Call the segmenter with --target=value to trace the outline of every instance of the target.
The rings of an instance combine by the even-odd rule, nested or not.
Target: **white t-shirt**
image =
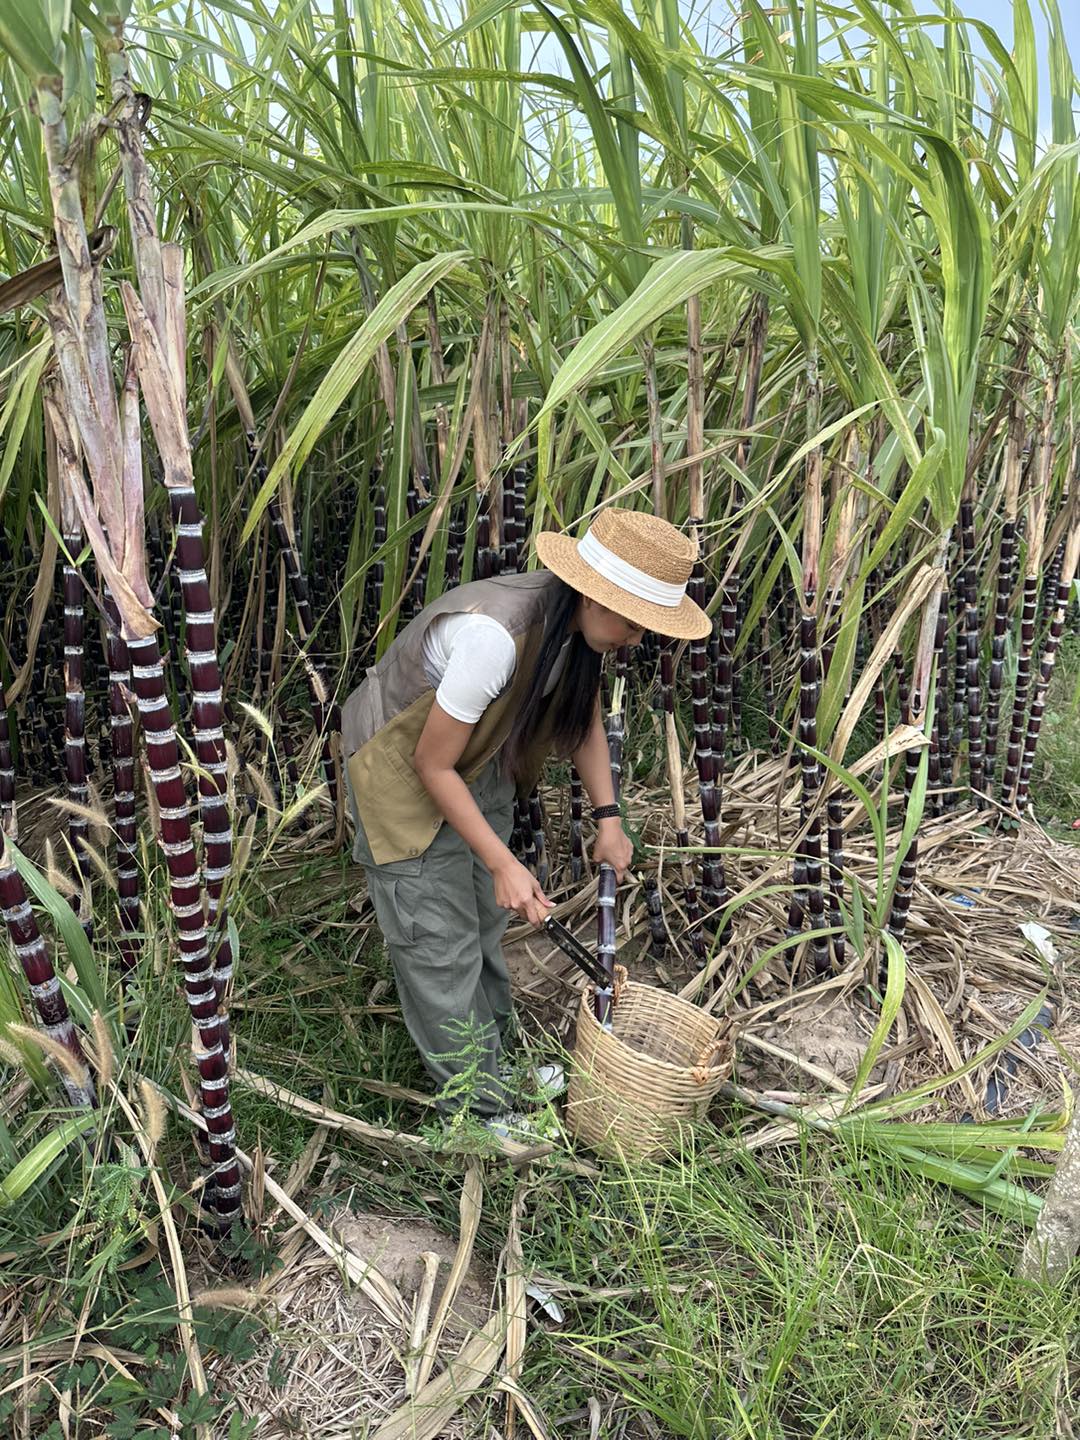
[[[468,724],[475,724],[489,705],[508,685],[516,669],[516,648],[512,638],[504,626],[489,616],[466,612],[439,616],[427,626],[422,643],[422,661],[426,677],[435,690],[437,703],[451,717]],[[548,694],[555,688],[564,665],[571,637],[567,637],[553,666],[543,693]]]

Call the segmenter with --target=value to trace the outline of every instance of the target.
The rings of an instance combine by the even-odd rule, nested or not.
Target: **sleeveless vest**
[[[473,613],[489,616],[504,626],[514,641],[518,660],[510,682],[481,715],[455,768],[467,783],[472,783],[503,744],[530,686],[558,581],[550,572],[541,571],[476,581],[448,592],[411,621],[343,704],[341,725],[342,747],[353,797],[375,862],[383,865],[422,854],[432,842],[444,819],[413,768],[413,755],[436,696],[423,667],[422,644],[428,625],[442,615]],[[551,747],[551,716],[557,696],[553,696],[530,750],[518,790],[526,795],[533,787]]]

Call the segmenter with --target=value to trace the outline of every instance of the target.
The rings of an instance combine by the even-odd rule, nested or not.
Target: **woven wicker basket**
[[[610,1032],[603,1029],[593,1014],[593,987],[585,985],[578,1014],[575,1045],[566,1105],[566,1123],[578,1139],[593,1149],[643,1158],[669,1153],[678,1147],[680,1128],[700,1117],[731,1069],[731,1046],[727,1024],[673,994],[629,981],[618,988]]]

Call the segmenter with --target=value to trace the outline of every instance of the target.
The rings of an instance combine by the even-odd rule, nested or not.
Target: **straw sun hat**
[[[536,538],[537,552],[542,563],[570,586],[644,628],[673,639],[701,639],[711,632],[711,619],[684,593],[698,552],[693,541],[669,523],[652,514],[612,507],[601,511],[581,540],[553,532],[541,532]]]

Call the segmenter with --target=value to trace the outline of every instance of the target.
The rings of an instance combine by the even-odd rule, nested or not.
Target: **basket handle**
[[[710,1080],[714,1063],[726,1044],[726,1035],[718,1034],[714,1039],[706,1044],[691,1071],[691,1078],[698,1085],[704,1085]]]

